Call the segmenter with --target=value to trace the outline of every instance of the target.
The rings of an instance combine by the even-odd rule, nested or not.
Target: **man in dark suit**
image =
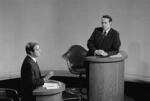
[[[22,65],[21,72],[21,97],[22,101],[35,101],[35,99],[32,95],[32,92],[35,88],[44,84],[44,82],[48,81],[48,80],[52,75],[53,77],[53,73],[52,71],[49,73],[43,78],[42,79],[41,73],[39,67],[37,63],[37,57],[41,56],[40,55],[40,48],[38,43],[34,42],[31,42],[27,43],[27,44],[25,48],[27,55],[24,60]]]
[[[121,45],[120,37],[119,36],[119,32],[112,28],[111,27],[112,23],[112,19],[111,16],[107,15],[103,15],[105,16],[102,16],[101,21],[102,27],[95,28],[94,32],[92,34],[87,43],[88,49],[89,47],[88,55],[93,55],[108,56],[116,54],[119,52],[119,49]]]

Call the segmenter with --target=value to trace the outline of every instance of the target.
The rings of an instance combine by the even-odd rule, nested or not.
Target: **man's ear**
[[[111,27],[112,26],[112,22],[110,22]]]
[[[29,52],[31,56],[33,56],[33,52],[31,51]]]

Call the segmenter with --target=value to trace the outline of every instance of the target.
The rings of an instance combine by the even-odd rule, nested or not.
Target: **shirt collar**
[[[109,28],[109,29],[105,31],[106,32],[106,36],[107,35],[111,28]],[[104,33],[104,29],[103,32]]]
[[[35,58],[32,56],[28,54],[29,57],[36,63],[37,62],[36,58]]]

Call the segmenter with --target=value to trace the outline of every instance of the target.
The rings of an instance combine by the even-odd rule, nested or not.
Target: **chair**
[[[82,47],[83,46],[77,45],[72,45],[68,51],[62,56],[67,62],[67,65],[69,70],[72,74],[79,75],[80,85],[79,90],[80,88],[80,93],[82,93],[82,81],[83,75],[86,75],[86,68],[84,64],[85,62],[85,57],[87,54],[87,50]]]
[[[20,101],[18,92],[16,91],[18,90],[7,88],[0,88],[0,101]]]
[[[81,97],[74,94],[70,94],[72,93],[65,91],[62,93],[63,101],[81,101]]]

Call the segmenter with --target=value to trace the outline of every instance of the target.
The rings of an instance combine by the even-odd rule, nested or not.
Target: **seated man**
[[[40,48],[38,43],[34,42],[31,42],[27,43],[27,44],[25,48],[27,55],[24,60],[21,68],[21,97],[22,101],[35,101],[34,97],[32,96],[32,92],[35,88],[44,84],[44,82],[48,81],[49,78],[53,76],[54,73],[52,71],[49,73],[43,78],[41,77],[41,73],[39,67],[37,63],[37,57],[41,56],[40,55]]]

